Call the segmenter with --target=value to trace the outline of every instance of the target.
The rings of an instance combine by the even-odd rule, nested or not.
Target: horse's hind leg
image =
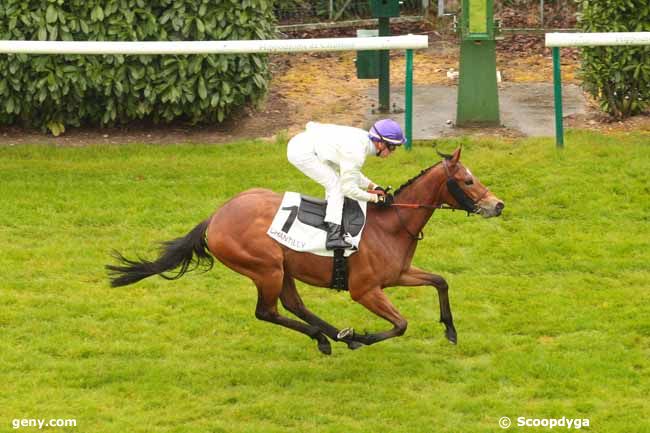
[[[338,339],[339,329],[320,318],[310,311],[304,304],[297,291],[294,279],[285,274],[284,278],[283,287],[280,297],[283,306],[292,313],[309,324],[317,327],[326,335],[334,341],[342,341],[346,343],[351,350],[363,347],[361,343],[353,341],[341,340]]]
[[[279,314],[277,307],[277,301],[282,291],[282,286],[283,276],[281,270],[265,276],[264,280],[255,282],[258,289],[258,300],[255,314],[258,319],[277,324],[302,333],[318,341],[318,349],[323,353],[328,355],[331,354],[331,346],[326,336],[322,333],[320,328],[306,324],[302,322],[288,318]]]

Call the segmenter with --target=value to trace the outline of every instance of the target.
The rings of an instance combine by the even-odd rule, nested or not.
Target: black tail
[[[117,251],[113,256],[120,262],[120,266],[106,265],[112,287],[116,287],[128,285],[157,274],[166,279],[171,280],[178,279],[187,272],[204,266],[206,272],[212,268],[214,260],[207,249],[205,238],[205,233],[210,220],[209,219],[202,222],[189,232],[186,236],[162,243],[158,259],[153,262],[141,259],[137,260],[129,260]],[[170,276],[163,274],[180,266],[176,274]]]

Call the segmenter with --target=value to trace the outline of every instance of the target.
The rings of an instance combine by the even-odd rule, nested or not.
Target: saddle
[[[308,196],[302,195],[297,217],[302,223],[324,230],[326,230],[325,218],[327,201]],[[353,237],[358,235],[364,226],[365,221],[365,217],[362,210],[357,201],[345,197],[343,210],[342,225],[344,233],[348,233]],[[334,251],[332,275],[330,287],[337,290],[348,290],[348,272],[347,259],[344,255],[344,251],[340,249]]]
[[[327,201],[304,195],[302,195],[297,217],[300,222],[326,231],[326,225],[324,221]],[[344,233],[348,233],[353,237],[358,235],[364,226],[365,220],[364,214],[358,202],[349,198],[345,197],[344,202],[342,225]]]
[[[320,256],[333,257],[333,267],[331,287],[340,290],[347,290],[348,284],[348,278],[346,257],[356,252],[364,228],[366,215],[366,203],[360,203],[352,199],[345,198],[341,224],[346,237],[353,246],[352,248],[331,251],[325,249],[326,230],[327,226],[324,220],[326,212],[326,201],[294,192],[285,192],[280,206],[267,232],[270,237],[281,244],[295,251],[312,253]]]

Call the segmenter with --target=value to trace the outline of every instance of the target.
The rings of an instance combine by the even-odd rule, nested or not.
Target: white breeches
[[[313,146],[305,135],[302,132],[290,140],[288,144],[287,155],[289,162],[310,178],[314,180],[322,186],[325,190],[325,197],[327,201],[327,206],[325,218],[325,222],[337,224],[341,224],[344,199],[339,174],[330,166],[318,159],[314,151]]]

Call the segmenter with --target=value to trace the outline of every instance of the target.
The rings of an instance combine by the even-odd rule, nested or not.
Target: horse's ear
[[[451,164],[455,164],[460,160],[461,152],[462,147],[459,147],[453,152],[452,157],[450,161]]]

